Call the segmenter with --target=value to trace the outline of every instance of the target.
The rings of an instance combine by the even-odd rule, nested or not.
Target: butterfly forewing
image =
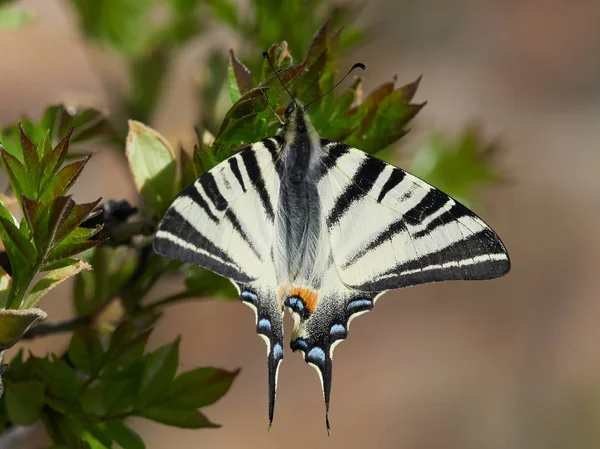
[[[436,188],[408,173],[354,148],[323,140],[323,149],[336,148],[336,161],[319,183],[320,196],[326,216],[328,233],[331,239],[333,257],[341,279],[346,285],[356,290],[377,292],[429,282],[451,280],[491,279],[504,275],[510,266],[506,250],[497,235],[474,213]]]
[[[274,216],[273,212],[278,200],[279,183],[271,153],[263,143],[259,142],[240,151],[205,174],[181,193],[168,210],[159,227],[154,242],[155,251],[164,256],[200,265],[237,282],[248,282],[258,279],[264,271],[265,264],[270,262],[270,252],[273,238]]]

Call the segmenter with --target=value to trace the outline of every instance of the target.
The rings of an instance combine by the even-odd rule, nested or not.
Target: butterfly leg
[[[250,284],[240,286],[240,297],[243,302],[254,310],[256,315],[256,330],[259,336],[263,338],[267,346],[268,376],[269,402],[269,429],[273,420],[276,397],[277,381],[279,367],[283,356],[283,312],[275,292]]]

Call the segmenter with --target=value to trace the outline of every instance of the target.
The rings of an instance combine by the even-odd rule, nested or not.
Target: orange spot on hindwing
[[[283,301],[284,305],[303,315],[302,311],[308,312],[309,314],[313,313],[317,306],[319,298],[319,293],[312,289],[304,287],[286,286],[282,286],[280,289],[280,301]],[[302,303],[301,305],[297,304],[298,298]]]

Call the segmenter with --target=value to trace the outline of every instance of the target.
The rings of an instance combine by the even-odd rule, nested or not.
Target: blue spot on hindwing
[[[272,351],[273,357],[276,361],[277,360],[283,357],[283,350],[282,346],[278,343],[276,343],[273,347]]]
[[[335,324],[331,327],[330,332],[330,337],[337,338],[335,339],[345,338],[346,334],[346,328],[341,324]]]
[[[372,304],[371,300],[367,299],[358,299],[350,302],[347,307],[348,312],[351,314],[362,311],[367,310],[371,310],[372,306]]]
[[[258,302],[258,296],[253,292],[247,290],[243,290],[240,295],[242,299],[243,300],[247,301],[256,305]]]
[[[306,357],[308,361],[313,362],[317,362],[322,367],[325,363],[325,352],[319,347],[313,347],[308,353]]]
[[[307,341],[301,338],[298,338],[290,343],[290,348],[291,346],[292,351],[300,350],[305,351],[308,347]]]
[[[262,332],[270,332],[271,330],[271,324],[269,320],[265,318],[263,318],[259,320],[257,324],[257,329]]]

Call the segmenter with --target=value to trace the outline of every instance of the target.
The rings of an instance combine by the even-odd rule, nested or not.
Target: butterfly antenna
[[[299,106],[298,105],[295,98],[290,91],[286,86],[283,81],[280,77],[271,60],[267,52],[263,52],[263,56],[268,62],[270,67],[277,78],[280,82],[283,87],[289,95],[296,106],[297,107]]]
[[[271,111],[275,116],[282,126],[284,123],[280,116],[278,115],[273,107],[270,102],[268,97],[266,93],[267,88],[265,86],[262,91],[268,106]]]
[[[306,105],[304,107],[305,110],[312,104],[321,99],[339,86],[355,69],[360,68],[363,70],[366,70],[366,66],[364,64],[360,63],[355,63],[352,67],[341,80],[334,85],[334,86],[317,98],[310,102]]]

